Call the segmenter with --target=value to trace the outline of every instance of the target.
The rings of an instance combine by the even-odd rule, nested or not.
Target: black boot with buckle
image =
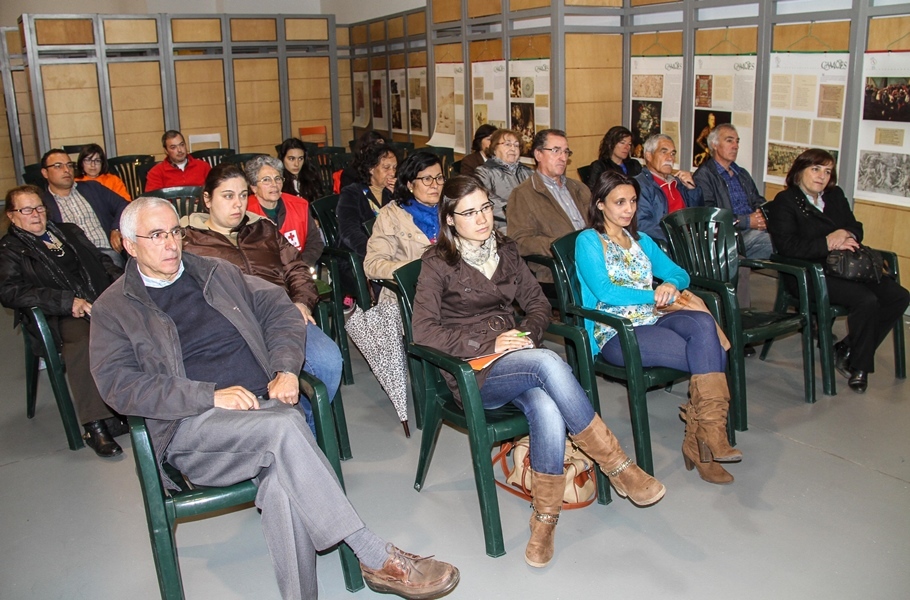
[[[122,449],[113,438],[104,422],[99,420],[84,424],[86,432],[83,436],[86,445],[93,449],[97,455],[103,458],[110,458],[118,456],[122,454]]]

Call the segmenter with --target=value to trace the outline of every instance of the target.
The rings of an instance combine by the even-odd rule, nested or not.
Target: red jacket
[[[287,193],[282,193],[281,198],[278,204],[277,224],[280,231],[290,243],[296,247],[301,254],[301,258],[307,266],[315,266],[322,253],[324,246],[322,235],[314,219],[307,200]],[[249,195],[247,211],[263,216],[267,216],[261,206],[258,199],[255,195]]]
[[[156,165],[148,172],[145,189],[146,192],[171,187],[194,186],[203,186],[206,178],[211,168],[208,162],[187,155],[187,163],[184,170],[180,170],[167,160],[161,162]]]

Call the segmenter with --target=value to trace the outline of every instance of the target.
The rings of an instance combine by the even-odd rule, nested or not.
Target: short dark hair
[[[383,143],[363,147],[354,162],[360,183],[365,185],[369,185],[371,178],[370,171],[380,163],[381,159],[390,154],[398,160],[398,156],[396,151],[393,147]]]
[[[837,179],[836,162],[832,154],[822,149],[816,148],[812,148],[805,151],[796,158],[786,177],[786,186],[792,188],[799,188],[802,173],[805,169],[814,166],[819,166],[832,165],[831,177],[825,190],[829,190],[836,186]]]
[[[454,212],[457,205],[465,196],[479,190],[489,195],[488,191],[479,180],[473,176],[458,175],[447,180],[443,188],[438,210],[440,227],[435,249],[438,255],[450,266],[456,265],[462,258],[456,242],[457,235],[454,225],[449,225],[447,221],[449,217],[455,218]],[[502,235],[495,228],[493,233],[497,238],[498,243],[502,241]]]
[[[36,185],[26,184],[9,189],[5,196],[5,212],[10,213],[14,211],[15,200],[18,196],[28,194],[33,194],[37,196],[44,206],[44,201],[41,195],[41,190]]]
[[[624,126],[619,125],[610,128],[601,140],[598,152],[598,159],[605,163],[612,160],[613,149],[626,137],[633,137],[632,132]]]
[[[181,132],[176,130],[168,130],[162,135],[161,142],[163,148],[166,148],[168,140],[179,136],[185,140],[185,139]]]
[[[290,150],[294,149],[303,151],[304,155],[304,163],[308,162],[309,159],[306,147],[300,139],[292,137],[284,140],[277,148],[278,152],[277,158],[282,161],[283,161]]]
[[[69,156],[69,155],[64,149],[60,148],[53,148],[44,153],[41,159],[41,164],[40,162],[42,168],[47,168],[47,160],[50,155],[55,154],[63,154]]]
[[[442,163],[439,156],[424,150],[421,150],[410,154],[397,168],[397,178],[393,196],[397,204],[402,205],[408,205],[414,197],[413,192],[408,188],[408,184],[414,183],[419,173],[437,163],[442,169]]]
[[[215,189],[224,182],[234,178],[242,178],[249,186],[249,181],[244,172],[238,165],[231,163],[221,163],[211,169],[205,180],[202,193],[207,194],[211,197]]]
[[[605,220],[602,212],[597,206],[600,202],[605,202],[610,193],[616,188],[623,185],[628,185],[634,188],[636,197],[640,197],[640,187],[638,182],[635,178],[613,170],[605,170],[598,178],[593,187],[591,203],[588,208],[587,220],[591,227],[601,233],[606,233]],[[626,229],[635,240],[639,239],[637,227],[637,209]]]
[[[81,149],[76,162],[76,175],[79,177],[84,177],[85,173],[83,167],[83,161],[87,158],[97,154],[101,160],[101,167],[100,174],[107,174],[110,172],[107,157],[102,147],[97,144],[93,143],[86,145]]]
[[[480,153],[483,139],[490,136],[495,132],[497,128],[490,124],[483,124],[476,129],[471,146],[472,150]]]
[[[557,129],[544,129],[536,133],[532,141],[531,148],[532,153],[545,147],[546,145],[548,136],[551,135],[567,138],[565,131]]]

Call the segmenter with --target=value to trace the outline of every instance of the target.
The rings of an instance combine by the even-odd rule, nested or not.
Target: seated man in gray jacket
[[[711,157],[704,162],[693,176],[704,197],[705,205],[733,210],[737,227],[742,237],[746,259],[768,259],[772,252],[772,245],[766,222],[759,208],[766,200],[759,192],[755,183],[747,171],[735,163],[738,153],[740,139],[736,129],[732,124],[720,124],[709,133],[707,141]],[[741,306],[750,306],[749,279],[749,269],[742,269],[740,273],[738,293]]]
[[[371,589],[408,598],[436,598],[456,587],[460,573],[450,564],[399,551],[365,526],[346,497],[300,411],[293,408],[299,399],[298,375],[305,361],[306,322],[285,291],[222,260],[181,253],[184,233],[172,204],[158,198],[138,198],[123,212],[121,223],[124,245],[130,256],[124,275],[94,302],[90,344],[91,370],[103,399],[124,414],[146,417],[159,463],[168,462],[198,485],[225,486],[253,478],[259,487],[255,503],[261,509],[263,530],[284,599],[317,598],[315,552],[344,541],[359,558],[366,583]]]

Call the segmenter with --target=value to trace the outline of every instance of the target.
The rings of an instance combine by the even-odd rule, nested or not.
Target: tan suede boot
[[[681,407],[681,417],[686,423],[685,434],[682,449],[686,469],[691,471],[693,468],[697,468],[700,477],[707,482],[720,485],[732,483],[734,480],[733,476],[720,465],[712,460],[710,450],[698,437],[699,424],[695,415],[695,408],[691,402]]]
[[[742,460],[742,452],[729,445],[726,428],[730,398],[730,394],[725,374],[720,372],[691,376],[689,389],[690,395],[690,403],[694,408],[694,415],[698,423],[698,429],[696,433],[699,443],[703,442],[709,449],[714,461],[721,462],[738,462]]]
[[[655,503],[663,497],[666,490],[664,485],[638,467],[623,451],[617,439],[596,413],[594,419],[583,431],[571,437],[575,444],[590,457],[598,463],[602,471],[608,476],[613,487],[622,498],[628,497],[635,505],[648,506]]]
[[[533,471],[532,484],[532,492],[533,500],[530,527],[531,535],[526,550],[525,559],[528,564],[534,567],[541,568],[546,566],[552,558],[554,553],[555,531],[561,509],[566,480],[564,474],[544,474]]]

